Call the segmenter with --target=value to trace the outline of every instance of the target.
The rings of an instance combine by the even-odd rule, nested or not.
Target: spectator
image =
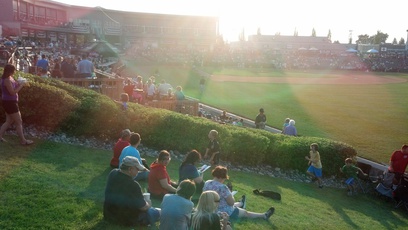
[[[195,165],[201,161],[201,154],[196,150],[191,150],[186,156],[184,160],[181,164],[179,168],[179,183],[184,180],[187,179],[193,180],[196,185],[196,192],[197,194],[201,194],[204,183],[203,180],[203,174],[199,172]]]
[[[267,220],[271,217],[274,212],[273,206],[264,213],[260,213],[250,212],[242,208],[245,204],[245,200],[242,202],[235,202],[234,198],[229,188],[224,184],[225,180],[229,178],[227,174],[227,168],[222,166],[217,166],[212,172],[213,180],[209,180],[205,182],[204,186],[203,191],[207,191],[211,190],[217,192],[220,197],[218,209],[219,212],[224,212],[228,214],[231,219],[236,219],[245,217],[246,218],[259,218]]]
[[[137,78],[135,86],[133,90],[133,97],[137,103],[142,104],[143,102],[143,80],[141,76],[137,76]]]
[[[289,122],[289,125],[284,129],[283,134],[291,136],[297,136],[297,130],[295,126],[295,122],[292,118]]]
[[[119,164],[121,164],[123,160],[126,156],[131,156],[136,157],[142,164],[144,159],[142,159],[139,152],[137,148],[141,141],[140,135],[137,133],[132,133],[130,137],[130,146],[125,147],[122,151],[119,158]],[[136,180],[146,180],[148,176],[149,172],[149,171],[146,166],[144,171],[143,169],[142,172],[138,173],[137,177],[133,178]]]
[[[87,59],[87,55],[85,54],[82,55],[82,60],[77,64],[77,68],[78,74],[80,78],[91,78],[94,72],[94,67],[93,63],[89,60]]]
[[[133,89],[134,91],[135,86],[129,78],[128,80],[127,78],[126,83],[123,89],[125,93],[127,93],[130,98],[129,98],[131,102],[134,102]]]
[[[176,100],[176,111],[180,113],[182,113],[183,105],[183,101],[185,100],[185,96],[182,90],[182,87],[181,86],[177,86],[176,89],[176,91],[174,95]]]
[[[307,170],[307,174],[312,177],[312,182],[317,181],[318,181],[319,188],[323,188],[322,179],[322,164],[320,159],[320,155],[318,151],[318,144],[316,143],[312,143],[310,146],[310,153],[309,151],[310,156],[305,156],[305,159],[309,161],[309,166]]]
[[[214,230],[232,230],[232,229],[229,223],[229,217],[227,213],[221,211],[220,215],[216,213],[220,202],[220,197],[217,192],[213,191],[206,191],[201,194],[198,202],[197,209],[192,218],[192,230],[205,230],[209,229]]]
[[[408,164],[408,145],[403,145],[401,149],[402,150],[398,150],[394,151],[390,159],[390,164],[388,168],[389,172],[394,174],[393,187],[393,189],[396,189],[397,185],[400,183],[401,179],[405,172]]]
[[[110,162],[110,166],[113,168],[118,168],[119,166],[119,158],[123,149],[128,146],[130,145],[130,137],[132,133],[129,129],[126,129],[121,132],[121,136],[115,144],[113,150],[113,154],[112,158]]]
[[[190,200],[196,189],[194,182],[189,180],[182,180],[177,189],[176,194],[166,194],[163,198],[161,205],[160,230],[189,230],[190,225],[191,215],[194,207],[194,203]]]
[[[37,68],[40,68],[45,70],[48,71],[49,62],[48,61],[46,58],[46,56],[47,55],[43,54],[41,55],[42,59],[38,60],[36,64]]]
[[[205,79],[206,78],[202,77],[199,84],[200,92],[201,96],[204,92],[205,88]]]
[[[121,101],[114,100],[116,103],[120,105],[122,110],[125,111],[129,108],[128,107],[129,97],[127,93],[122,93],[120,97],[121,97],[120,100]]]
[[[224,123],[226,123],[228,121],[228,117],[226,112],[224,109],[222,113],[220,116],[220,121]]]
[[[18,103],[19,98],[18,93],[27,83],[23,81],[19,83],[14,80],[13,76],[16,70],[15,65],[7,64],[4,68],[1,80],[2,104],[4,110],[6,114],[6,119],[5,123],[1,126],[0,131],[0,142],[4,142],[6,141],[3,137],[7,129],[14,123],[16,127],[16,131],[20,139],[20,143],[23,145],[28,145],[33,144],[33,141],[26,139],[24,135],[21,114],[19,110]]]
[[[348,193],[346,193],[350,196],[354,194],[352,193],[355,193],[354,181],[357,179],[358,173],[360,173],[365,176],[369,176],[363,172],[360,168],[354,165],[352,159],[350,158],[346,158],[345,160],[345,164],[344,166],[340,168],[340,172],[344,173],[347,179],[345,181],[347,188]]]
[[[176,191],[177,184],[171,181],[168,173],[166,167],[169,163],[171,159],[168,151],[162,150],[159,154],[158,158],[150,166],[151,170],[148,176],[148,189],[152,197],[161,200],[166,194],[170,193],[174,194]]]
[[[259,109],[259,114],[256,116],[255,123],[257,129],[264,129],[266,124],[266,115],[264,113],[264,109],[262,108]]]
[[[153,208],[151,205],[151,200],[143,197],[142,190],[138,182],[132,179],[137,176],[138,172],[144,170],[144,166],[140,164],[137,158],[130,156],[124,158],[119,169],[113,169],[109,174],[105,191],[104,210],[103,208],[104,219],[108,221],[116,224],[128,226],[147,225],[153,225],[160,219],[160,209]]]
[[[60,60],[58,57],[54,62],[54,66],[51,73],[51,77],[56,78],[61,78],[62,76],[61,71],[61,67]]]
[[[43,78],[49,78],[48,73],[49,72],[45,69],[40,69],[40,77]]]
[[[206,160],[209,156],[210,158],[209,160],[211,165],[217,165],[219,164],[220,156],[220,148],[218,140],[217,141],[218,135],[218,131],[214,130],[211,130],[208,135],[209,141],[204,157]]]
[[[147,82],[147,100],[153,100],[155,97],[156,92],[156,88],[154,84],[152,79],[149,79]]]
[[[74,60],[68,56],[67,57],[66,56],[61,64],[61,73],[63,78],[74,78],[75,76],[75,71],[76,69],[74,64],[73,63]]]
[[[157,92],[158,90],[159,98],[162,99],[167,99],[169,95],[168,96],[169,89],[172,89],[172,86],[164,80],[162,80],[158,87]]]
[[[282,134],[284,134],[286,126],[287,127],[288,126],[291,119],[290,118],[286,118],[283,125],[282,130]]]

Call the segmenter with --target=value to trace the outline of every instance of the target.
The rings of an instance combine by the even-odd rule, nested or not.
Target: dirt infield
[[[403,78],[396,77],[390,76],[376,76],[368,73],[364,74],[358,73],[360,74],[339,74],[331,75],[327,77],[303,77],[305,78],[299,77],[245,77],[239,76],[217,75],[212,75],[210,80],[221,82],[235,82],[258,83],[271,83],[284,84],[282,83],[291,84],[323,84],[327,85],[336,84],[350,85],[367,84],[390,84],[403,83],[408,82],[408,80]]]

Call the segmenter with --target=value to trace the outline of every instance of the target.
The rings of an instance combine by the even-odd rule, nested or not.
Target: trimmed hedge
[[[54,79],[44,79],[31,75],[24,75],[30,82],[30,86],[22,89],[19,94],[20,98],[19,104],[22,112],[24,123],[36,125],[55,132],[63,132],[70,135],[103,138],[107,141],[112,142],[117,139],[121,130],[128,127],[133,131],[141,134],[143,144],[160,149],[170,149],[177,150],[183,153],[195,148],[204,154],[208,141],[208,132],[213,129],[219,131],[219,140],[221,147],[221,158],[230,162],[247,165],[267,164],[275,167],[305,171],[308,167],[305,158],[309,153],[309,147],[311,143],[318,143],[323,166],[324,175],[337,175],[346,157],[354,157],[357,153],[352,147],[346,144],[323,138],[309,137],[294,137],[271,133],[266,131],[227,125],[219,124],[203,118],[189,116],[165,110],[146,107],[137,104],[129,103],[128,111],[122,111],[119,105],[108,97],[89,90],[69,85]],[[2,108],[0,108],[0,117],[3,121],[5,116]]]

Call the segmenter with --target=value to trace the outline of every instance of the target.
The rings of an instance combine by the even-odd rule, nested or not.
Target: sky
[[[406,16],[406,0],[393,0],[388,3],[369,0],[282,0],[278,1],[262,0],[174,0],[53,0],[59,2],[74,5],[93,7],[99,6],[104,8],[124,11],[169,14],[212,16],[219,17],[220,31],[226,41],[237,41],[240,33],[244,30],[245,36],[256,34],[259,27],[262,35],[273,35],[277,34],[293,36],[295,29],[299,36],[311,36],[313,28],[318,36],[327,36],[330,29],[333,42],[348,43],[351,33],[353,44],[358,39],[358,35],[375,35],[378,30],[389,35],[386,42],[391,43],[395,37],[398,41],[402,38],[407,41],[408,20]]]

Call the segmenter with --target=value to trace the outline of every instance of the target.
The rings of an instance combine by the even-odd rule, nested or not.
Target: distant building
[[[211,49],[215,43],[218,33],[219,22],[217,17],[198,16],[176,15],[130,12],[112,10],[99,7],[94,8],[69,5],[52,1],[38,0],[1,0],[0,5],[2,12],[0,15],[0,25],[2,25],[3,36],[19,36],[27,39],[45,42],[51,42],[60,41],[73,44],[89,42],[95,39],[102,39],[114,44],[117,43],[125,44],[130,42],[139,44],[140,46],[163,47],[169,46],[173,47],[198,47],[204,49]]]

